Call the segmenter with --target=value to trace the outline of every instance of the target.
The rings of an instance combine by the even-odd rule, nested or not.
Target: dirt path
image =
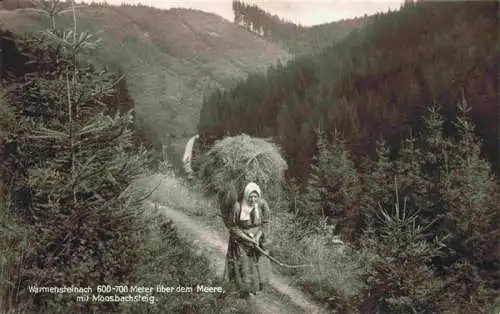
[[[227,235],[223,235],[200,224],[196,220],[177,210],[161,205],[157,205],[158,210],[163,213],[174,222],[180,235],[194,242],[197,247],[199,254],[203,253],[209,258],[213,269],[217,275],[222,276],[224,271],[225,256],[227,248]],[[292,287],[285,278],[274,275],[270,281],[274,291],[269,294],[260,294],[255,299],[255,303],[259,312],[265,314],[272,314],[315,313],[319,314],[328,312],[316,305],[297,289]],[[149,206],[156,206],[150,202]]]

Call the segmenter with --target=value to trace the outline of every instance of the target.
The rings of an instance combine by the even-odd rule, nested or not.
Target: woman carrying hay
[[[261,197],[262,193],[259,187],[256,183],[250,182],[245,188],[242,197],[234,203],[232,207],[225,216],[225,223],[230,233],[226,262],[225,278],[231,281],[240,291],[243,297],[250,297],[263,290],[268,282],[270,275],[270,261],[257,250],[254,246],[260,246],[263,250],[268,244],[268,229],[270,214],[269,207],[266,201]]]

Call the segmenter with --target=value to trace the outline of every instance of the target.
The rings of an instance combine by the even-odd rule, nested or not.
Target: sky
[[[244,0],[243,2],[249,4],[255,4],[264,10],[272,14],[276,14],[282,18],[304,26],[311,26],[335,21],[348,18],[352,18],[365,15],[370,15],[380,12],[385,12],[389,10],[398,10],[404,0],[293,0]],[[118,5],[122,3],[136,4],[140,3],[146,5],[167,9],[177,7],[198,9],[204,11],[214,13],[227,19],[233,22],[232,0],[97,0],[96,2],[106,2],[110,4]]]

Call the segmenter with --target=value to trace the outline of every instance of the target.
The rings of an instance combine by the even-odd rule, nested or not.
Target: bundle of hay
[[[280,193],[284,178],[284,173],[287,168],[287,163],[282,157],[278,146],[269,140],[260,138],[254,138],[242,133],[242,135],[231,137],[227,137],[214,143],[213,147],[204,155],[200,161],[199,175],[204,186],[209,193],[220,197],[226,194],[230,190],[236,189],[239,194],[248,182],[256,182],[261,188],[266,199],[272,199]]]

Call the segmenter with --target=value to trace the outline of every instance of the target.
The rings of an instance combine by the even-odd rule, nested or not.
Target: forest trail
[[[177,227],[178,232],[180,236],[189,240],[194,243],[199,254],[205,254],[209,260],[213,269],[218,276],[223,276],[225,261],[225,256],[227,249],[227,235],[221,235],[220,233],[205,226],[199,222],[178,210],[149,202],[149,205],[156,208],[167,217],[172,220]],[[328,312],[312,302],[311,300],[296,288],[293,288],[285,278],[273,274],[270,280],[272,290],[270,293],[257,295],[251,302],[255,302],[256,307],[260,314],[280,314],[309,313],[322,314]]]

